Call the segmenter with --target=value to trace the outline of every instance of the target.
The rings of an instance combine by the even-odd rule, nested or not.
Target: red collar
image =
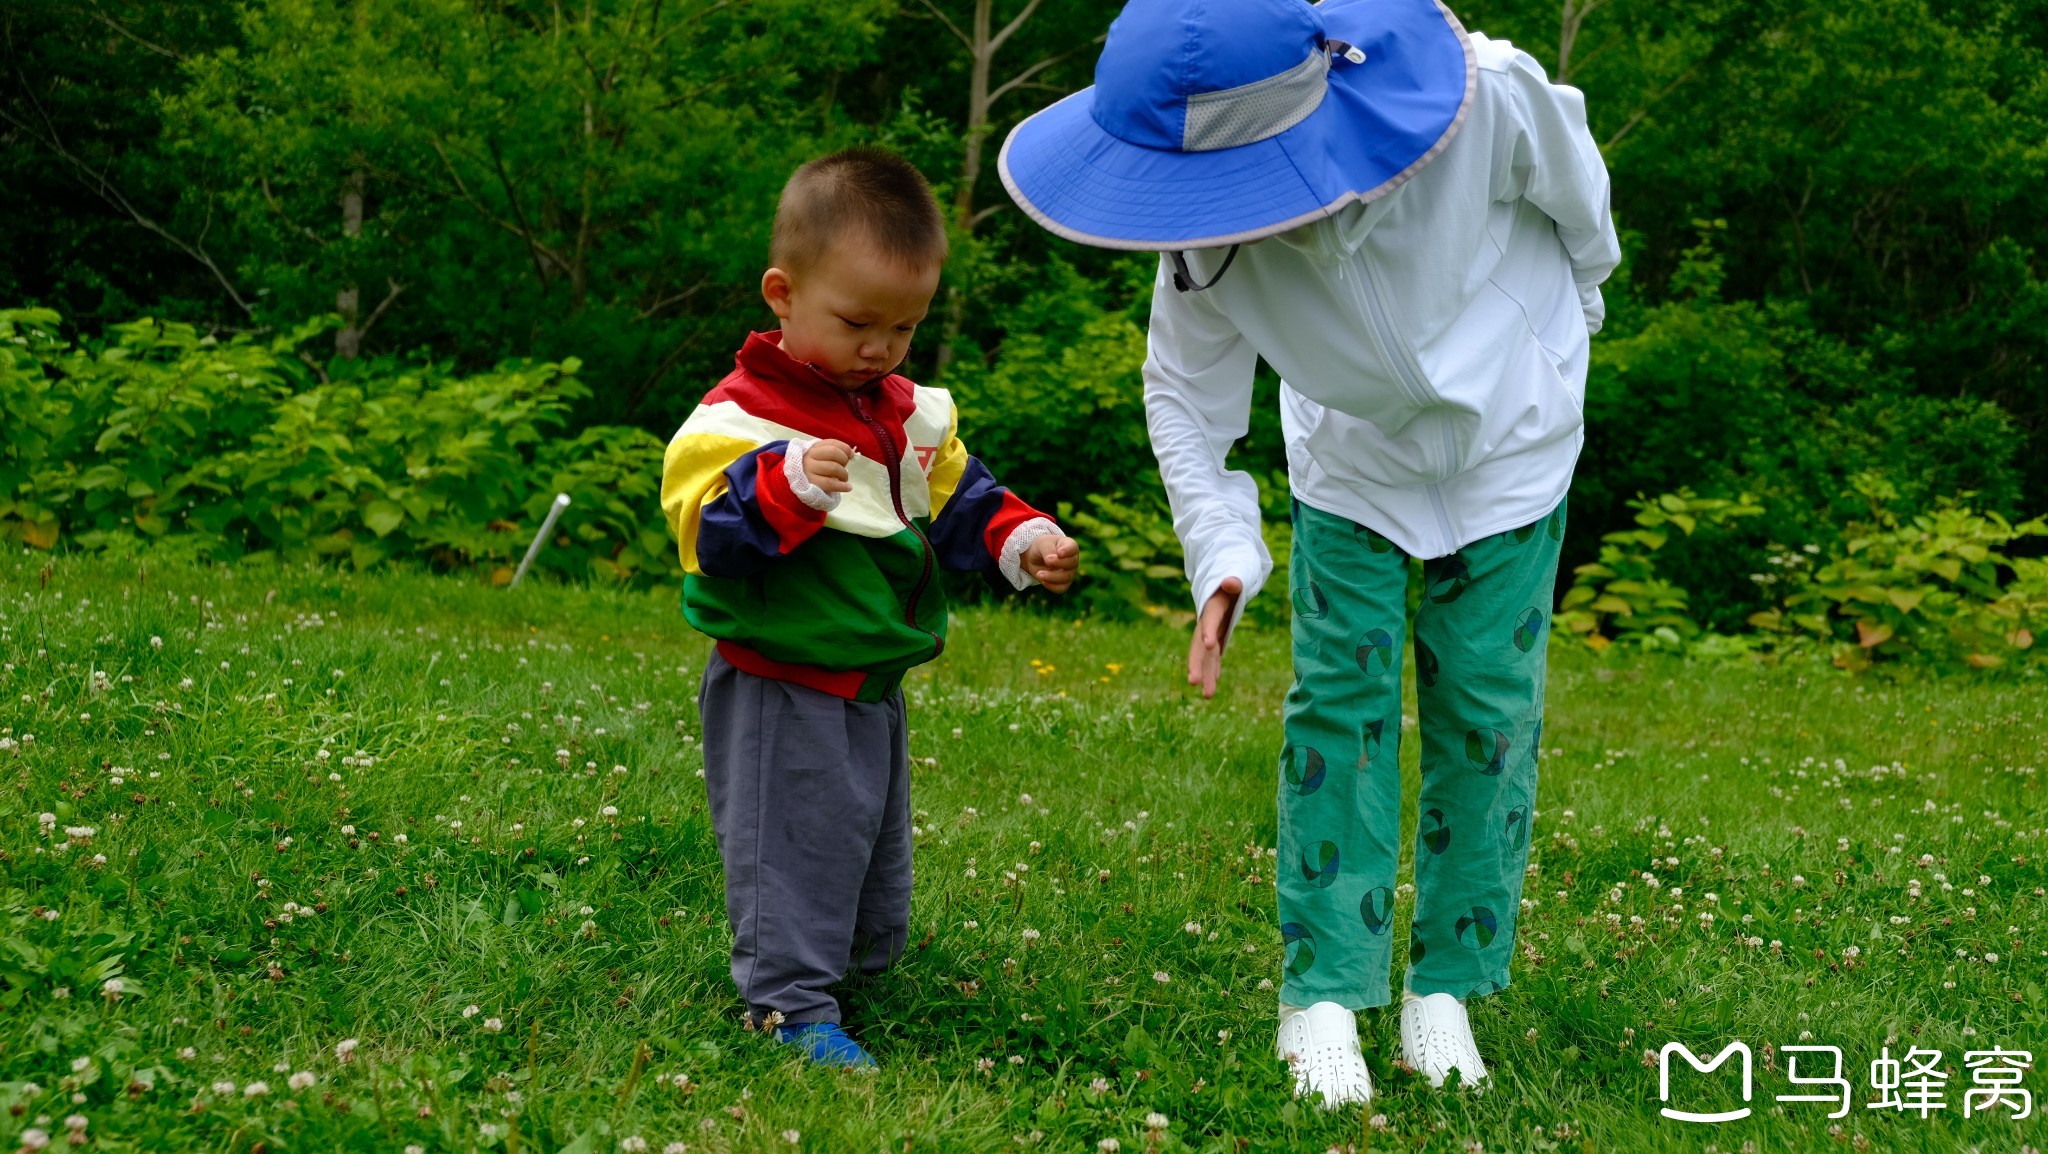
[[[883,394],[908,386],[910,382],[894,373],[884,375],[857,390],[848,390],[840,387],[815,366],[795,358],[782,347],[783,334],[779,329],[769,332],[751,332],[736,356],[736,365],[745,374],[764,383],[804,390],[822,390],[834,397],[859,396],[874,404]]]
[[[914,382],[893,372],[853,392],[840,388],[815,367],[791,356],[782,346],[782,332],[752,333],[736,355],[736,369],[708,398],[738,401],[750,413],[796,428],[811,429],[863,446],[873,437],[856,414],[860,408],[900,436],[904,423],[916,407]],[[878,443],[866,451],[882,453]]]

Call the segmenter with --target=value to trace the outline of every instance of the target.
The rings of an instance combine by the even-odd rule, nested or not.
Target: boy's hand
[[[1222,653],[1227,641],[1232,612],[1243,589],[1243,582],[1237,577],[1227,577],[1211,597],[1198,618],[1190,645],[1188,663],[1188,684],[1201,687],[1203,697],[1212,698],[1221,672]]]
[[[851,490],[848,467],[853,454],[851,447],[843,441],[827,439],[816,441],[806,453],[803,460],[803,471],[813,484],[828,493],[843,493]]]
[[[1061,535],[1048,533],[1033,540],[1026,548],[1021,559],[1024,570],[1033,577],[1051,593],[1065,593],[1072,585],[1078,569],[1078,543],[1072,539]]]

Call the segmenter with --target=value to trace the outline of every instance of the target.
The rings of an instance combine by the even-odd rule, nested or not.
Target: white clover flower
[[[337,1061],[344,1064],[352,1061],[359,1044],[358,1040],[354,1038],[348,1038],[337,1043],[334,1049],[334,1053]]]
[[[619,1149],[627,1154],[643,1154],[648,1148],[648,1143],[644,1138],[638,1135],[629,1135],[620,1140]]]
[[[1155,971],[1152,976],[1155,983],[1165,984],[1170,983],[1171,979],[1170,975],[1163,971]]]
[[[92,1064],[92,1060],[90,1057],[82,1056],[74,1059],[71,1063],[71,1068],[74,1073],[82,1074],[91,1068]]]
[[[213,1092],[220,1095],[232,1095],[236,1090],[236,1084],[230,1080],[220,1080],[211,1084]]]
[[[39,1128],[30,1128],[23,1131],[19,1138],[22,1148],[26,1150],[42,1150],[49,1146],[51,1139],[47,1132]]]
[[[317,1076],[309,1071],[300,1071],[292,1074],[288,1080],[288,1087],[294,1091],[300,1091],[312,1087],[317,1081]]]
[[[1144,1121],[1147,1129],[1157,1131],[1167,1129],[1171,1121],[1164,1115],[1155,1111],[1148,1113]]]
[[[504,1023],[502,1019],[497,1017],[491,1017],[486,1019],[482,1025],[485,1031],[491,1033],[500,1033],[504,1028]]]
[[[268,1095],[269,1089],[267,1083],[260,1081],[254,1081],[243,1087],[243,1093],[245,1097],[254,1097]]]
[[[480,1007],[475,1004],[469,1004],[461,1012],[462,1018],[467,1019],[472,1018],[480,1012]]]

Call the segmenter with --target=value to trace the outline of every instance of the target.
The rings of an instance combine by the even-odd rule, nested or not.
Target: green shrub
[[[1697,497],[1689,488],[1650,499],[1639,497],[1629,502],[1637,528],[1604,533],[1598,560],[1574,567],[1574,585],[1567,591],[1553,620],[1554,628],[1602,652],[1618,641],[1646,650],[1681,651],[1701,638],[1704,631],[1690,614],[1690,592],[1658,573],[1658,558],[1675,529],[1689,538],[1702,526],[1723,528],[1740,519],[1761,516],[1765,510],[1746,495],[1737,500]]]
[[[1127,491],[1154,470],[1145,419],[1141,370],[1146,354],[1146,334],[1140,322],[1149,306],[1149,293],[1119,309],[1101,303],[1102,290],[1057,258],[1038,272],[1038,283],[1017,308],[1011,333],[990,361],[968,356],[954,363],[939,382],[952,393],[960,410],[961,434],[969,449],[1020,495],[1047,509],[1062,501],[1084,504],[1091,493]],[[1142,279],[1137,261],[1122,270],[1134,285]]]
[[[403,557],[447,569],[479,567],[503,582],[557,491],[573,496],[544,566],[559,573],[624,579],[672,577],[679,567],[655,507],[663,445],[639,429],[596,426],[571,439],[561,435],[571,406],[586,395],[575,363],[507,362],[487,372],[457,378],[440,366],[377,361],[338,365],[334,380],[317,380],[296,354],[298,345],[325,327],[320,321],[264,343],[244,336],[223,342],[185,325],[147,319],[116,327],[103,347],[72,346],[58,338],[56,314],[32,310],[0,312],[0,399],[19,422],[0,460],[0,533],[42,549],[123,550],[173,540],[179,551],[218,560],[258,556],[340,559],[360,569]]]
[[[1854,343],[1823,331],[1804,303],[1727,300],[1721,247],[1727,232],[1718,221],[1698,221],[1696,244],[1684,253],[1661,302],[1645,304],[1623,283],[1606,293],[1614,312],[1593,344],[1586,393],[1588,449],[1572,488],[1572,523],[1596,536],[1632,525],[1631,497],[1692,488],[1700,493],[1752,493],[1767,510],[1719,539],[1719,547],[1661,559],[1665,578],[1695,591],[1689,614],[1710,630],[1733,631],[1769,601],[1745,577],[1761,567],[1773,541],[1837,548],[1861,510],[1850,480],[1865,471],[1880,470],[1899,488],[1901,510],[1927,511],[1944,495],[1974,490],[1979,506],[2013,514],[2021,505],[2025,433],[2003,408],[1984,397],[1928,394],[1881,342]],[[1567,539],[1568,564],[1593,552]]]
[[[2048,537],[2048,519],[2038,517],[2015,525],[1996,512],[1982,512],[1947,498],[1931,512],[1902,517],[1895,510],[1899,492],[1879,475],[1857,477],[1856,491],[1868,501],[1869,520],[1854,526],[1842,550],[1821,560],[1808,550],[1778,550],[1769,573],[1756,575],[1759,585],[1786,587],[1781,606],[1752,615],[1751,624],[1793,646],[1804,641],[1824,646],[1836,666],[1855,671],[1879,661],[1903,659],[1987,669],[2013,662],[2042,663],[2034,640],[2048,622],[2048,559],[2009,555],[2007,547],[2028,537]]]

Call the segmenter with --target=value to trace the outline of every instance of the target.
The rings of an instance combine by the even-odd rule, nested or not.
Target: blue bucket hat
[[[1095,84],[1031,116],[1008,135],[997,164],[1006,189],[1029,216],[1059,236],[1101,248],[1170,252],[1248,243],[1333,214],[1351,201],[1370,202],[1400,186],[1439,154],[1461,125],[1476,85],[1476,58],[1460,23],[1438,0],[1328,0],[1314,7],[1302,0],[1131,0],[1112,24],[1095,72]]]

